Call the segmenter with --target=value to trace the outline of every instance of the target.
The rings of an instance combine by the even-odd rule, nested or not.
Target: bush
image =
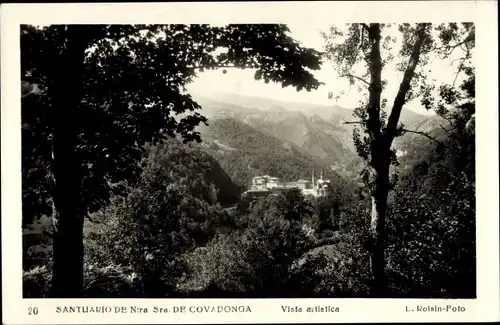
[[[302,246],[306,240],[306,231],[302,229],[301,217],[307,217],[308,206],[303,198],[292,192],[288,197],[279,196],[266,198],[253,203],[248,214],[239,216],[238,224],[240,228],[226,235],[219,235],[211,241],[203,248],[199,248],[186,255],[186,263],[188,270],[188,278],[184,286],[185,290],[193,289],[198,290],[210,290],[221,296],[232,296],[243,293],[249,296],[265,296],[278,295],[284,292],[286,283],[290,278],[289,270]],[[291,290],[296,289],[291,285]]]
[[[315,295],[322,297],[334,297],[338,298],[347,297],[368,297],[370,276],[369,267],[369,258],[359,239],[351,235],[344,235],[341,242],[337,244],[323,247],[315,252],[315,256],[308,261],[309,265],[309,269],[314,267],[317,282],[313,283]],[[308,272],[307,269],[302,272]]]
[[[45,266],[38,266],[28,271],[23,271],[23,298],[43,298],[48,297],[49,291],[51,286],[52,270]]]
[[[251,282],[249,279],[253,279],[252,268],[245,254],[250,248],[251,243],[246,241],[240,237],[242,233],[236,231],[227,235],[219,235],[214,238],[204,247],[199,247],[184,255],[184,260],[187,270],[187,280],[180,284],[178,289],[183,292],[193,294],[197,293],[201,295],[209,292],[218,296],[233,296],[252,291]]]
[[[84,297],[101,298],[131,298],[144,296],[138,275],[130,268],[112,264],[104,267],[100,267],[95,264],[86,265],[84,271],[84,277],[85,281],[84,286]]]
[[[368,263],[367,257],[353,234],[340,239],[346,242],[310,250],[318,240],[312,231],[310,219],[313,212],[305,199],[295,192],[288,195],[271,197],[254,201],[245,215],[240,215],[239,225],[241,229],[225,235],[219,235],[202,248],[198,248],[185,255],[185,263],[187,267],[187,279],[180,285],[184,292],[197,292],[197,296],[233,297],[280,297],[327,296],[336,297],[363,296],[366,292],[367,267]],[[342,237],[336,231],[331,237]]]
[[[29,270],[37,266],[46,265],[44,266],[50,267],[52,264],[52,249],[51,245],[47,244],[41,244],[28,247],[23,250],[23,270]]]
[[[352,245],[354,239],[345,238],[346,242],[342,242],[336,245],[319,247],[298,258],[288,258],[280,255],[280,251],[268,249],[273,246],[269,237],[251,238],[248,234],[239,234],[235,233],[228,236],[224,235],[213,239],[206,247],[196,249],[185,255],[188,272],[186,281],[181,284],[179,290],[196,296],[221,297],[366,297],[368,292],[369,266],[368,257],[360,245]]]
[[[110,265],[102,267],[86,264],[84,267],[84,297],[97,298],[138,297],[143,296],[137,275],[129,268],[116,265]],[[52,270],[45,266],[39,266],[27,271],[23,272],[23,298],[45,298],[50,297],[50,292],[52,276]]]
[[[100,229],[93,237],[94,243],[89,243],[87,250],[89,263],[95,263],[124,265],[131,268],[138,276],[146,296],[161,297],[173,295],[178,280],[182,275],[183,267],[181,255],[195,247],[204,245],[219,232],[225,233],[234,223],[229,214],[216,201],[216,196],[213,192],[214,187],[206,186],[201,175],[197,178],[193,175],[189,181],[183,174],[177,174],[175,165],[170,169],[171,162],[166,162],[162,152],[155,152],[146,161],[140,181],[125,198],[115,198],[110,205],[94,216],[94,219],[101,221]],[[176,154],[189,160],[190,156],[179,150]],[[201,184],[194,192],[192,187],[195,181]],[[211,198],[212,202],[206,202],[207,197]],[[186,172],[182,167],[178,173]]]
[[[437,149],[427,160],[416,166],[412,172],[406,175],[396,189],[390,212],[387,226],[388,232],[388,245],[387,250],[388,272],[392,285],[392,290],[395,296],[409,297],[458,298],[476,298],[475,197],[474,139],[471,135],[458,132],[447,139],[446,146]]]

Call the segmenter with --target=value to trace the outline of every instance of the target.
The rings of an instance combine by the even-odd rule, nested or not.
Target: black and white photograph
[[[474,66],[475,26],[470,22],[397,24],[374,22],[324,26],[274,24],[184,25],[21,25],[23,225],[23,297],[148,297],[205,297],[234,298],[349,297],[476,298],[475,225],[475,71]]]
[[[476,88],[476,69],[483,56],[475,48],[481,37],[476,20],[445,20],[370,19],[350,13],[351,19],[291,19],[284,13],[274,20],[187,20],[156,19],[139,23],[100,19],[91,21],[24,20],[16,31],[20,58],[19,114],[18,124],[10,128],[19,131],[19,185],[10,190],[20,198],[19,216],[9,215],[22,229],[22,271],[19,292],[30,315],[40,310],[35,301],[57,299],[56,313],[65,312],[63,301],[111,301],[118,307],[123,300],[155,298],[196,301],[208,306],[213,298],[225,298],[223,305],[240,312],[258,299],[322,298],[313,311],[330,315],[343,311],[330,298],[370,301],[380,298],[420,302],[403,308],[406,313],[426,311],[469,312],[459,302],[477,299],[486,292],[479,285],[481,251],[478,218],[487,223],[499,207],[479,207],[476,202],[479,155],[475,148],[489,149],[476,140]],[[479,116],[489,110],[498,112],[498,104],[478,99]],[[277,306],[276,313],[302,312],[300,308],[288,303]],[[485,193],[490,185],[483,175],[477,192]],[[448,301],[440,308],[433,301]],[[2,194],[2,205],[9,203]]]

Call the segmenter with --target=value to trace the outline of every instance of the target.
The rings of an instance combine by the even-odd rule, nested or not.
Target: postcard
[[[319,1],[261,2],[22,4],[1,5],[2,147],[2,304],[4,324],[273,323],[431,322],[500,321],[499,278],[498,149],[498,49],[497,1]]]

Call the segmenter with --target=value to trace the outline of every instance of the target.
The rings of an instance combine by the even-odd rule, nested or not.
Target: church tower
[[[315,180],[314,169],[312,172],[312,188],[316,187],[315,186]]]

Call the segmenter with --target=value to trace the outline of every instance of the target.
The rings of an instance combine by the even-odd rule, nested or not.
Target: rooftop
[[[272,191],[279,190],[289,190],[290,188],[291,187],[282,186],[278,186],[276,187],[275,187],[271,189]]]
[[[259,188],[255,189],[250,189],[246,191],[248,192],[262,192],[269,191],[269,189],[267,188]]]
[[[301,184],[306,183],[310,183],[310,181],[308,180],[300,179],[295,183],[303,183]]]

